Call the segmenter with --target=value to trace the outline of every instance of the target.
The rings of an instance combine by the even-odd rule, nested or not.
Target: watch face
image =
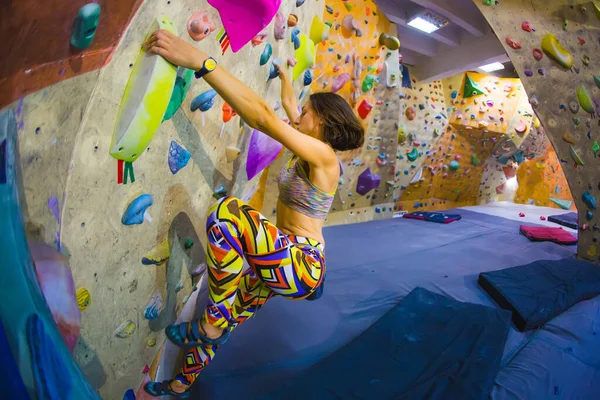
[[[217,64],[216,64],[215,60],[211,59],[207,59],[205,62],[204,67],[209,71],[211,71],[215,69]]]

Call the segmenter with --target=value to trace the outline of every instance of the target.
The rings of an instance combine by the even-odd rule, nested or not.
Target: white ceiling
[[[396,24],[398,31],[404,63],[414,67],[414,71],[418,78],[425,81],[437,80],[468,70],[474,70],[480,66],[494,62],[506,63],[509,59],[501,43],[489,27],[485,19],[472,0],[375,0],[380,9],[390,21]],[[449,25],[431,34],[427,34],[409,26],[408,22],[411,17],[426,8],[446,17],[450,21]]]

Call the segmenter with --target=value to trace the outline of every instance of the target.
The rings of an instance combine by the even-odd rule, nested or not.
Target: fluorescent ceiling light
[[[425,33],[429,34],[435,31],[448,25],[450,21],[444,17],[428,9],[426,9],[421,12],[415,15],[409,20],[408,25]]]
[[[493,63],[489,64],[479,67],[479,69],[485,72],[491,72],[504,69],[504,65],[498,62]]]
[[[425,20],[420,17],[416,17],[416,18],[412,20],[407,24],[410,26],[417,29],[422,31],[428,34],[433,32],[439,29],[437,26]]]

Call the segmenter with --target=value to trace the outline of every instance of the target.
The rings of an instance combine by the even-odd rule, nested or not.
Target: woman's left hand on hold
[[[149,52],[157,54],[163,57],[173,64],[186,68],[194,70],[200,69],[207,57],[197,49],[182,39],[165,30],[158,30],[152,33],[144,45],[144,49]]]

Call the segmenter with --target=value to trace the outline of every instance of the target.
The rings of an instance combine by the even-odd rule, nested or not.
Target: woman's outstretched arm
[[[285,111],[288,118],[294,127],[297,122],[300,115],[292,83],[286,71],[279,64],[275,64],[279,71],[279,76],[281,83],[281,97],[282,105]]]
[[[330,167],[337,164],[337,158],[331,148],[324,142],[299,132],[276,116],[274,111],[259,95],[242,83],[219,65],[215,70],[202,77],[237,113],[248,125],[265,133],[281,143],[291,151],[310,164],[319,167]],[[146,50],[162,56],[173,64],[194,70],[200,70],[208,56],[183,40],[167,31],[160,30],[155,32],[149,37],[144,46]]]

